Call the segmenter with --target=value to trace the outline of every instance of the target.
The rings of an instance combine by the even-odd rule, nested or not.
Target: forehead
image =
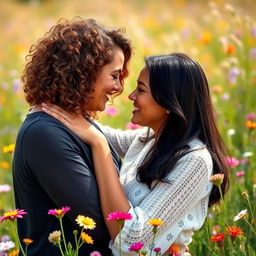
[[[149,71],[147,67],[145,65],[140,72],[138,79],[138,82],[142,82],[146,83],[147,86],[149,83]]]

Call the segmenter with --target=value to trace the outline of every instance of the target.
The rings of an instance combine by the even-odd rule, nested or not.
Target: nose
[[[127,97],[131,100],[134,101],[136,97],[136,90],[135,90]]]
[[[117,79],[116,81],[115,79],[113,91],[116,92],[120,92],[122,88],[122,87],[121,83],[119,79]]]

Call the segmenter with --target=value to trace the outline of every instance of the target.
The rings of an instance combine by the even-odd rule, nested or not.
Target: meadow
[[[130,64],[130,76],[126,79],[124,92],[109,105],[104,113],[99,114],[99,120],[103,123],[115,127],[125,129],[134,129],[129,122],[132,105],[127,96],[135,88],[137,75],[144,64],[143,58],[148,55],[161,54],[167,54],[173,52],[184,52],[196,59],[203,66],[208,79],[219,128],[222,136],[228,147],[230,157],[226,159],[230,165],[230,188],[222,203],[209,209],[208,218],[201,230],[194,233],[193,242],[189,245],[191,256],[226,255],[249,256],[256,255],[256,158],[256,92],[256,7],[252,0],[241,1],[237,0],[230,1],[220,0],[211,1],[167,0],[120,0],[112,1],[96,0],[92,1],[84,0],[62,0],[28,1],[0,0],[0,27],[1,31],[0,50],[0,203],[0,216],[10,209],[14,209],[14,205],[11,168],[12,154],[18,129],[27,114],[28,107],[24,99],[21,83],[19,79],[26,63],[25,58],[31,45],[37,41],[53,25],[61,18],[71,18],[78,16],[85,18],[93,18],[103,25],[115,27],[120,26],[124,27],[128,36],[132,39],[134,50],[133,58]],[[0,227],[0,241],[14,239],[13,231],[8,223],[2,223]],[[0,255],[16,255],[10,249],[8,254],[0,253]]]

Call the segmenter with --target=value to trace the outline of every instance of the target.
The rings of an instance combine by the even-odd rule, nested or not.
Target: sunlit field
[[[256,9],[254,1],[250,0],[231,1],[217,0],[209,2],[205,1],[179,0],[118,0],[114,1],[96,0],[66,0],[24,1],[0,0],[0,27],[1,31],[0,50],[0,206],[0,216],[4,215],[9,209],[14,209],[13,189],[11,171],[11,160],[17,132],[28,111],[28,107],[24,99],[22,85],[19,79],[26,63],[25,58],[31,45],[41,37],[61,18],[71,18],[78,16],[85,18],[93,18],[103,25],[113,27],[125,27],[127,35],[132,39],[134,50],[133,58],[130,64],[130,76],[126,79],[124,93],[115,99],[107,108],[104,113],[99,113],[99,119],[102,123],[124,129],[136,129],[129,122],[132,105],[128,99],[128,95],[136,85],[136,79],[144,63],[144,57],[150,55],[183,52],[191,56],[199,62],[204,69],[208,79],[220,131],[228,147],[230,156],[227,160],[230,165],[230,189],[223,202],[210,209],[207,220],[201,230],[194,234],[193,241],[189,246],[191,256],[222,255],[256,255],[256,162],[255,158],[256,150]],[[14,250],[19,247],[9,222],[5,220],[0,226],[0,238],[1,242],[10,240],[14,241],[16,246],[2,254],[0,245],[0,255],[16,255]]]

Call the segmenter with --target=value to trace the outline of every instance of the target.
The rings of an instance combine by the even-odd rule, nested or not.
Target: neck
[[[29,113],[32,113],[42,111],[41,106],[39,105],[35,105],[33,106],[29,109]]]

